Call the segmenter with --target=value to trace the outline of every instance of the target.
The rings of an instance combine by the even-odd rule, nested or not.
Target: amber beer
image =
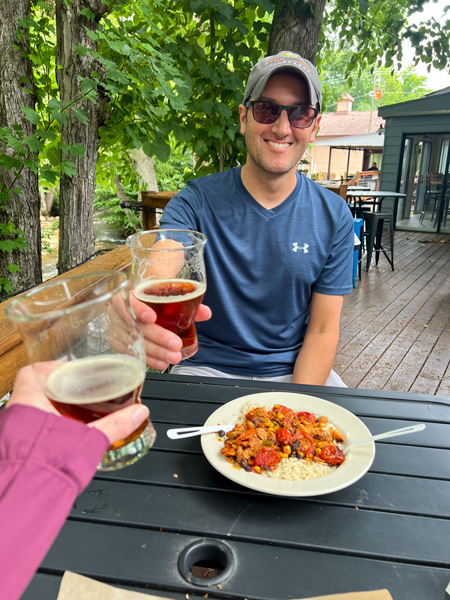
[[[195,324],[195,316],[204,296],[206,289],[206,283],[192,280],[178,279],[171,279],[149,280],[142,282],[135,290],[136,297],[148,305],[157,313],[157,324],[175,333],[182,339],[183,343],[181,352],[183,359],[188,358],[197,351],[198,345]]]
[[[85,423],[89,423],[134,403],[139,403],[144,374],[140,362],[132,356],[111,354],[84,358],[66,363],[52,372],[47,379],[46,386],[46,391],[50,401],[57,410],[65,416]],[[116,449],[131,443],[139,437],[148,424],[148,419],[128,437],[113,444],[110,449]]]

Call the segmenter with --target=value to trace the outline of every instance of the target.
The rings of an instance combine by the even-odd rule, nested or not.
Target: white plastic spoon
[[[394,437],[421,431],[425,429],[426,425],[422,423],[386,432],[365,438],[357,440],[352,441],[344,445],[343,450],[345,454],[349,448],[354,445]]]
[[[167,432],[167,436],[172,439],[178,439],[196,436],[202,434],[222,431],[226,433],[227,432],[232,430],[235,425],[222,425],[195,427],[188,427],[173,429],[169,429]]]

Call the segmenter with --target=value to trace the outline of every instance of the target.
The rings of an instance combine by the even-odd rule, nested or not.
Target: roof
[[[398,116],[413,116],[439,114],[450,114],[450,86],[441,90],[436,91],[417,99],[399,103],[393,105],[389,105],[378,108],[378,114],[384,118]]]
[[[338,136],[336,137],[358,135],[368,133],[371,111],[352,111],[348,112],[327,112],[322,114],[317,138],[325,137]],[[375,133],[383,122],[383,125],[385,120],[377,116],[377,112],[375,109],[372,114],[371,131]]]
[[[351,149],[378,149],[383,148],[385,135],[380,135],[376,132],[359,135],[342,137],[319,141],[316,141],[315,145],[320,146],[330,146],[334,148]]]

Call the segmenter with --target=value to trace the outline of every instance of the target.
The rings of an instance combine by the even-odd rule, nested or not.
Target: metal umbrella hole
[[[231,548],[226,544],[217,540],[204,539],[196,542],[186,547],[180,555],[178,563],[179,569],[184,578],[192,584],[205,587],[209,587],[214,586],[222,582],[230,576],[234,569],[235,559]]]

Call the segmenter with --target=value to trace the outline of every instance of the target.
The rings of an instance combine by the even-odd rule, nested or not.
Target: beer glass
[[[129,405],[140,402],[140,394],[146,371],[146,362],[144,341],[131,308],[129,300],[129,282],[126,273],[105,271],[62,278],[35,288],[12,301],[6,309],[6,314],[16,325],[23,339],[28,356],[44,392],[52,404],[63,416],[88,423]],[[105,454],[98,468],[103,471],[118,469],[133,463],[146,454],[153,444],[156,436],[152,422],[148,419],[127,438],[114,443]]]
[[[206,279],[203,253],[206,240],[204,235],[195,231],[171,229],[157,229],[132,235],[126,240],[132,256],[132,279],[135,296],[154,310],[157,316],[157,324],[177,334],[183,341],[181,352],[183,360],[190,357],[199,349],[195,324],[195,317],[206,290]]]

